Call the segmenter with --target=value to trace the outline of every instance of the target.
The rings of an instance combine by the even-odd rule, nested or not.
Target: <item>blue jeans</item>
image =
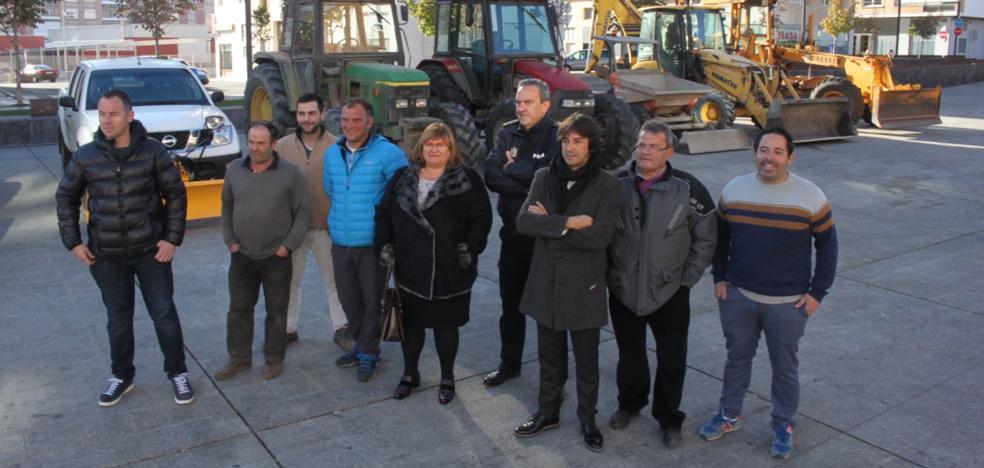
[[[727,299],[719,300],[720,318],[726,342],[727,352],[720,406],[726,417],[735,417],[741,414],[743,399],[750,383],[753,359],[756,353],[760,335],[764,330],[772,371],[771,397],[773,405],[772,418],[773,423],[793,423],[798,406],[800,393],[798,374],[798,342],[804,333],[808,318],[805,308],[795,308],[794,303],[776,304],[762,304],[749,299],[733,286],[728,285]]]
[[[181,327],[173,299],[173,278],[171,264],[155,261],[153,252],[136,258],[128,259],[109,259],[97,257],[90,271],[101,292],[103,302],[107,311],[107,330],[109,334],[113,376],[128,381],[136,375],[133,363],[134,349],[133,320],[135,300],[135,277],[138,282],[145,305],[153,322],[159,345],[164,357],[164,370],[169,378],[187,372]]]

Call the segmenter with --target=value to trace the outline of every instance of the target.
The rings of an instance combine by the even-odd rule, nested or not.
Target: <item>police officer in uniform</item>
[[[504,124],[497,135],[495,144],[485,162],[485,182],[490,190],[498,194],[497,210],[502,220],[502,227],[500,231],[501,246],[499,264],[499,282],[502,311],[500,320],[501,360],[497,369],[485,376],[484,383],[489,386],[497,386],[512,378],[519,376],[525,338],[526,320],[519,307],[530,268],[530,260],[533,254],[534,238],[519,234],[516,229],[516,218],[530,188],[536,171],[549,165],[553,158],[559,157],[561,150],[557,137],[557,124],[546,116],[550,106],[549,88],[543,81],[536,79],[524,79],[519,83],[515,98],[517,119]]]

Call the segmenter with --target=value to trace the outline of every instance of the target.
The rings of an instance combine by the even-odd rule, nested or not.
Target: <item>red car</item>
[[[39,64],[37,65],[28,65],[24,67],[20,74],[21,80],[37,82],[45,80],[49,81],[53,83],[57,80],[59,74],[58,70],[43,64]]]

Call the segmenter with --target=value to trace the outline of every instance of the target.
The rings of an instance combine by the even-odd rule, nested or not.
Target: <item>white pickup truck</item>
[[[131,99],[136,119],[144,125],[150,136],[162,142],[173,154],[182,155],[195,144],[195,137],[198,131],[206,128],[212,131],[213,139],[203,152],[196,150],[192,155],[201,174],[208,173],[207,177],[222,178],[228,162],[242,155],[236,130],[226,115],[214,104],[224,99],[222,91],[215,91],[210,95],[188,67],[175,60],[134,58],[87,60],[76,68],[69,82],[69,86],[61,91],[59,99],[59,147],[64,167],[78,147],[92,141],[99,126],[97,105],[101,95],[112,89],[125,91]]]

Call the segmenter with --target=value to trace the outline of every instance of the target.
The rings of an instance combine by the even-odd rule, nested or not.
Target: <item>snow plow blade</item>
[[[795,143],[800,143],[842,139],[857,136],[857,130],[850,116],[850,105],[847,98],[839,97],[835,98],[811,99],[774,99],[770,105],[767,120],[767,127],[780,125],[792,135]]]
[[[899,88],[892,90],[882,90],[874,87],[871,105],[871,124],[883,129],[892,129],[927,126],[941,123],[940,114],[940,106],[942,88],[912,89]]]

